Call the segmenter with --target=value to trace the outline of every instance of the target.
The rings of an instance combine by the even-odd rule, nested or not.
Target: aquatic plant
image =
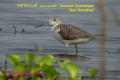
[[[56,63],[56,58],[52,55],[48,54],[43,56],[35,56],[37,55],[33,52],[29,53],[24,54],[23,58],[24,60],[21,59],[19,55],[11,54],[13,55],[7,55],[8,59],[13,66],[13,71],[15,74],[13,75],[12,73],[11,75],[7,73],[0,70],[0,80],[8,80],[12,79],[27,80],[42,80],[44,78],[46,80],[82,80],[82,72],[79,68],[78,64],[76,64],[70,60],[65,60],[62,62],[58,60],[57,62],[58,64],[61,68],[62,69],[58,71],[56,67],[54,65],[55,61]],[[94,69],[95,70],[91,70],[88,74],[90,80],[92,80],[95,76],[97,74],[98,70]],[[70,78],[62,79],[58,78],[65,70],[68,74]],[[38,74],[39,73],[41,73],[42,71],[42,74]],[[32,73],[30,74],[27,73]],[[36,72],[37,74],[35,74]]]

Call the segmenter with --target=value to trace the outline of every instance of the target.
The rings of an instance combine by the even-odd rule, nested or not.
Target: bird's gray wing
[[[72,40],[81,38],[85,38],[92,37],[92,34],[89,33],[75,26],[68,24],[61,24],[57,26],[61,29],[60,30],[59,32],[63,39],[68,40]]]

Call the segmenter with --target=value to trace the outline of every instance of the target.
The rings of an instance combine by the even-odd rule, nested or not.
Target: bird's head
[[[48,24],[54,26],[55,25],[62,24],[62,22],[61,18],[57,16],[54,16],[51,18],[50,19],[48,22]]]
[[[50,26],[51,25],[52,26],[62,24],[62,22],[61,18],[57,16],[53,16],[53,17],[49,19],[48,24],[41,24],[37,26],[34,27],[36,28],[46,26]]]

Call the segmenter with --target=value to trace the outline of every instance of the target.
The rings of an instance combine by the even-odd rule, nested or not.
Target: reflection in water
[[[64,54],[54,54],[55,57],[66,59],[71,59],[73,61],[86,61],[92,58],[89,58],[85,56],[80,56],[78,55],[79,56],[75,55],[68,54],[70,55]]]

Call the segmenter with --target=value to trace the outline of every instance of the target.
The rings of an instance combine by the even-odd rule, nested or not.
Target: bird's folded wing
[[[85,38],[92,37],[92,34],[89,33],[75,26],[68,24],[61,24],[57,26],[61,29],[60,30],[59,32],[63,39],[68,40],[72,40],[76,39]]]

